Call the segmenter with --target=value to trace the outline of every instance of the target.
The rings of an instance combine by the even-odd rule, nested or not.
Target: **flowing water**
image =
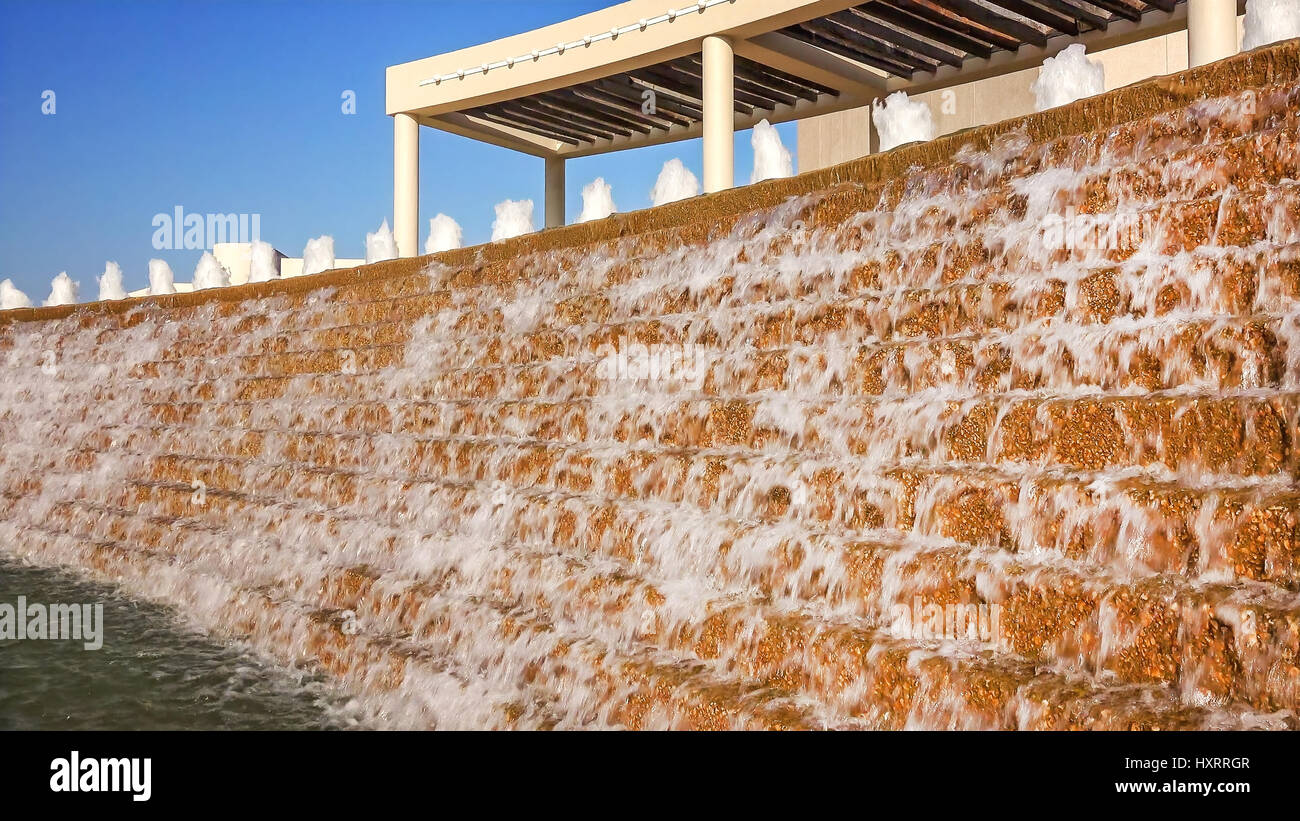
[[[0,558],[0,601],[15,606],[20,595],[33,604],[99,604],[103,606],[102,647],[87,649],[84,642],[59,639],[0,640],[0,730],[52,730],[315,729],[350,727],[343,703],[323,680],[273,667],[251,653],[184,629],[166,608],[121,597],[111,587],[91,583],[61,571],[22,565]]]
[[[1290,85],[1231,95],[1101,131],[1036,144],[1021,132],[879,184],[844,183],[774,208],[582,246],[414,267],[399,262],[327,288],[285,287],[265,298],[167,304],[0,324],[0,546],[31,563],[73,567],[136,598],[169,604],[194,628],[245,643],[268,659],[327,677],[370,725],[411,727],[955,727],[1290,727],[1300,706],[1300,502],[1294,479],[1300,361],[1299,89]]]

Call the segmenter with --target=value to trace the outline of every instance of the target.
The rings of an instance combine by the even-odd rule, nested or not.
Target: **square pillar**
[[[734,160],[733,156],[734,122],[734,57],[732,43],[723,36],[708,36],[703,39],[702,49],[703,143],[703,185],[705,194],[727,189],[733,186]]]
[[[419,249],[419,124],[413,115],[398,112],[394,117],[394,192],[393,229],[399,257],[413,257],[418,255]]]
[[[1188,36],[1188,67],[1196,67],[1235,55],[1238,51],[1237,26],[1237,0],[1188,0],[1187,24]]]
[[[549,228],[563,226],[565,222],[565,160],[561,157],[545,157],[545,196],[544,209],[545,227]]]

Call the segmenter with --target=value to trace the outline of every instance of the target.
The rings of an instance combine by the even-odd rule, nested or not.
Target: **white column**
[[[1238,52],[1237,20],[1237,0],[1188,0],[1188,58],[1190,67],[1204,65],[1233,55]]]
[[[545,227],[549,228],[563,226],[565,222],[565,160],[561,157],[545,157]]]
[[[727,38],[719,36],[704,37],[702,49],[703,75],[703,154],[704,192],[709,193],[731,188],[733,184],[734,72],[734,58],[732,44]]]
[[[419,125],[413,115],[399,113],[394,116],[394,222],[393,229],[399,257],[415,257],[419,250]]]

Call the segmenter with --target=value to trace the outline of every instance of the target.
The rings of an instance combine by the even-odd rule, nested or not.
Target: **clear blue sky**
[[[146,261],[155,256],[168,260],[180,281],[189,281],[200,252],[153,250],[153,217],[181,205],[187,213],[261,213],[261,237],[292,257],[300,255],[307,238],[331,233],[339,257],[363,257],[364,235],[392,213],[392,121],[383,111],[385,66],[496,39],[607,6],[612,2],[568,0],[224,0],[0,0],[0,279],[9,277],[37,303],[48,296],[51,277],[64,270],[81,283],[81,299],[92,299],[106,259],[121,263],[129,290],[147,285]],[[488,240],[495,202],[505,199],[533,198],[536,224],[541,224],[543,160],[428,129],[421,129],[421,245],[431,216],[442,210],[462,223],[467,245]],[[568,162],[567,205],[570,221],[581,208],[580,187],[598,175],[610,182],[620,212],[649,206],[648,192],[665,160],[678,156],[700,177],[701,144],[695,140]],[[736,180],[747,181],[752,163],[749,131],[736,137]],[[357,113],[349,117],[341,111],[343,91],[355,90]],[[55,91],[55,114],[41,113],[45,90]],[[782,125],[782,139],[794,154],[794,126]]]

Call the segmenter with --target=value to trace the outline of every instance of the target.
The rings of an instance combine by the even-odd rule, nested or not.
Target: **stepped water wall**
[[[184,621],[282,663],[324,672],[376,726],[459,728],[1167,728],[1294,727],[1300,702],[1300,497],[1295,480],[1300,373],[1300,45],[1290,42],[1027,117],[792,178],[476,248],[296,279],[171,296],[0,313],[0,551],[39,565],[64,566],[174,608]]]

